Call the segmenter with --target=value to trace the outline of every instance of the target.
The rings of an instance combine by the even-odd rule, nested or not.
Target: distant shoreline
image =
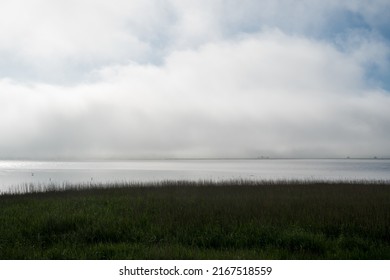
[[[170,161],[191,160],[195,161],[200,160],[211,160],[209,161],[218,160],[390,160],[390,156],[382,157],[377,156],[369,157],[279,157],[261,156],[259,157],[205,157],[193,158],[195,157],[171,158],[131,158],[77,158],[31,158],[0,158],[0,161],[15,161],[38,162],[94,162],[131,161]]]

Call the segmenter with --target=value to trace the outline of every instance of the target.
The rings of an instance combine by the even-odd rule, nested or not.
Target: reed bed
[[[385,181],[272,181],[233,180],[220,182],[200,181],[122,182],[123,183],[36,186],[22,187],[13,193],[5,193],[0,196],[0,259],[390,259],[390,183]]]

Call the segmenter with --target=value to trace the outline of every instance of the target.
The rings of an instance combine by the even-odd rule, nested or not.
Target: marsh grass
[[[324,182],[300,181],[251,181],[239,180],[222,182],[202,181],[166,181],[151,183],[131,183],[48,186],[32,186],[28,189],[20,189],[18,193],[0,195],[0,259],[390,259],[390,183],[378,181]]]

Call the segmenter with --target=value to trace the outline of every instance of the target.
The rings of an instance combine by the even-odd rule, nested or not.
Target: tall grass
[[[21,189],[22,193],[4,194],[0,196],[0,259],[390,259],[390,183],[380,181],[329,182],[293,181],[255,181],[237,180],[223,182],[201,181],[167,181],[151,183],[137,183],[69,185]]]

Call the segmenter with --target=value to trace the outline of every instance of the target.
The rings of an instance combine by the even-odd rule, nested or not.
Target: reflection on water
[[[283,179],[325,180],[390,180],[390,160],[322,159],[292,159],[288,160],[276,159],[268,159],[266,160],[141,160],[119,161],[94,161],[72,162],[38,161],[0,161],[0,190],[4,191],[27,183],[40,183],[44,184],[57,183],[75,183],[137,181],[182,180],[217,180],[240,179],[266,180]]]

